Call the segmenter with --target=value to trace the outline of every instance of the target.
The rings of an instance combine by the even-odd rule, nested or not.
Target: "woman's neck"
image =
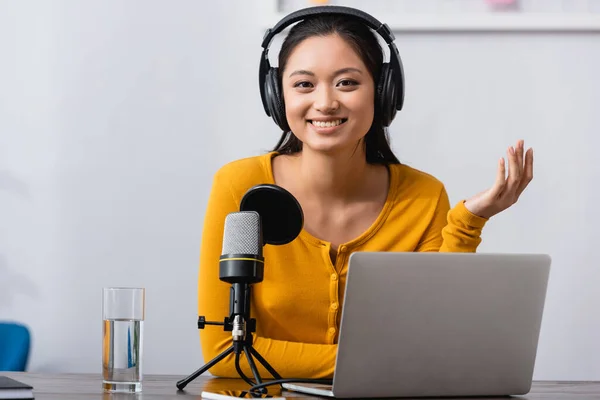
[[[364,191],[364,186],[369,180],[369,175],[372,171],[366,160],[364,151],[360,147],[351,153],[334,155],[326,154],[303,149],[296,159],[295,165],[302,191],[306,195],[326,201],[346,202],[361,196]]]

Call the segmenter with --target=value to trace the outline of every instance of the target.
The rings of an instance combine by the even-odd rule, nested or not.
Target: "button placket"
[[[338,317],[340,309],[340,292],[339,288],[340,282],[340,273],[343,268],[346,261],[348,249],[346,245],[340,245],[337,253],[336,262],[334,266],[335,272],[330,275],[330,298],[329,319],[328,340],[331,343],[335,343],[335,337],[338,327]]]

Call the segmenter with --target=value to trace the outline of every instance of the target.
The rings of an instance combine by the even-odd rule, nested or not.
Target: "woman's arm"
[[[454,208],[450,209],[450,205],[447,193],[444,187],[442,187],[431,221],[416,250],[418,252],[475,252],[481,241],[481,231],[488,219],[477,216],[468,211],[464,205],[464,201],[460,201]]]

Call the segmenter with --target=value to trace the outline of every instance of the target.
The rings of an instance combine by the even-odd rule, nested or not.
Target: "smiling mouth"
[[[339,126],[347,121],[347,118],[342,118],[340,119],[328,121],[327,121],[306,120],[310,123],[316,127],[321,128],[327,128]]]

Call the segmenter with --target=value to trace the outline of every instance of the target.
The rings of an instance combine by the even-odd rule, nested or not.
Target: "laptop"
[[[550,269],[551,259],[547,254],[433,253],[356,252],[350,256],[333,385],[294,383],[282,384],[285,389],[314,395],[341,398],[482,396],[505,396],[526,394],[530,392]]]

